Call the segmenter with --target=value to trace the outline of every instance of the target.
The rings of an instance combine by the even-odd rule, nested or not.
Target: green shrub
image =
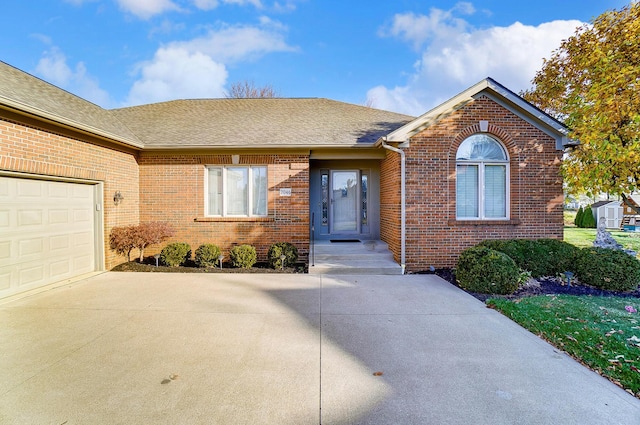
[[[577,211],[576,216],[574,220],[574,225],[575,223],[576,227],[582,227],[581,225],[584,214],[584,210],[582,206],[581,205]]]
[[[580,252],[580,249],[574,245],[564,241],[553,239],[539,239],[538,241],[544,248],[546,253],[544,261],[546,263],[547,267],[545,271],[541,276],[555,276],[566,271],[576,271],[576,261]]]
[[[576,271],[577,277],[581,283],[587,285],[606,290],[618,291],[623,292],[635,290],[640,282],[640,261],[622,251],[602,248],[591,247],[580,249],[576,263]]]
[[[584,211],[584,213],[581,220],[581,226],[579,227],[586,228],[596,228],[597,224],[594,216],[593,211],[590,206],[587,206]]]
[[[166,265],[172,267],[176,267],[181,265],[185,263],[191,256],[191,249],[190,245],[186,243],[176,242],[168,245],[162,249],[160,256],[161,261]]]
[[[502,252],[509,256],[522,269],[530,272],[532,277],[536,278],[544,276],[554,276],[562,272],[575,269],[574,264],[578,250],[575,246],[562,241],[551,239],[540,239],[536,240],[522,239],[511,239],[507,240],[487,240],[478,245]]]
[[[457,281],[463,289],[474,292],[490,294],[512,294],[518,288],[521,277],[521,271],[514,261],[507,255],[499,251],[482,246],[477,246],[464,250],[458,260],[455,273]]]
[[[275,269],[279,269],[296,263],[298,258],[298,253],[296,247],[290,243],[286,242],[279,242],[271,245],[268,252],[268,260],[270,267]],[[284,262],[280,259],[281,255],[285,255]]]
[[[230,252],[230,257],[233,267],[240,268],[251,268],[255,264],[257,260],[257,256],[255,247],[246,244],[244,245],[239,245],[232,248]]]
[[[221,253],[219,247],[213,244],[203,244],[196,249],[195,254],[195,262],[198,267],[215,267],[218,263],[218,258]]]

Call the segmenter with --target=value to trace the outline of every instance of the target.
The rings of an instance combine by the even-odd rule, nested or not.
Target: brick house
[[[108,236],[112,227],[158,220],[170,222],[177,230],[175,240],[187,242],[194,248],[205,242],[216,243],[225,251],[238,242],[253,244],[263,259],[271,242],[288,241],[296,245],[304,258],[309,252],[312,223],[316,241],[343,239],[381,240],[387,243],[396,261],[409,271],[453,266],[460,251],[486,238],[562,238],[562,184],[559,169],[567,128],[490,78],[482,81],[418,118],[325,99],[235,99],[179,100],[108,111],[6,64],[0,62],[0,297],[93,271],[109,269],[124,260],[108,249]]]

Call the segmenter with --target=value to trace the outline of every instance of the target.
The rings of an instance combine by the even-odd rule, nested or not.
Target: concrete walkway
[[[202,274],[107,273],[18,300],[0,303],[0,423],[5,424],[439,424],[640,424],[640,401],[577,363],[474,298],[432,275],[394,276],[346,276]]]

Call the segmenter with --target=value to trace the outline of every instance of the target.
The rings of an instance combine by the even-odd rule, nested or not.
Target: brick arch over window
[[[495,138],[504,145],[507,150],[508,155],[511,161],[516,158],[516,145],[509,133],[500,127],[489,123],[487,131],[482,131],[479,123],[468,127],[461,131],[456,137],[450,147],[449,158],[451,161],[452,159],[455,167],[455,162],[456,154],[461,143],[469,137],[475,134],[487,134]]]
[[[494,138],[503,145],[506,150],[509,161],[509,189],[511,201],[507,208],[511,211],[510,215],[511,219],[505,222],[514,224],[518,221],[517,217],[513,215],[519,207],[514,207],[513,203],[519,196],[513,196],[521,191],[520,178],[517,168],[520,160],[519,150],[516,143],[511,135],[505,130],[499,126],[489,123],[486,131],[482,131],[479,122],[464,129],[458,133],[449,147],[448,158],[448,176],[456,176],[456,155],[460,146],[466,139],[475,134],[486,134]],[[448,184],[449,184],[448,197],[448,216],[451,224],[456,222],[456,178],[450,178]],[[487,224],[479,221],[478,223]]]

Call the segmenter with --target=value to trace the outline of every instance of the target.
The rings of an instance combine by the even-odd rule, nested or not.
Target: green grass
[[[566,226],[564,228],[564,240],[567,242],[580,247],[591,247],[596,235],[596,229],[589,229]],[[633,250],[640,253],[640,233],[630,232],[626,232],[618,230],[609,230],[609,231],[617,242],[621,244],[624,248]]]
[[[488,299],[487,304],[567,353],[579,361],[640,398],[640,313],[630,313],[624,308],[629,305],[640,311],[640,300],[633,298],[575,296],[557,295],[544,295],[513,300],[501,299]]]

